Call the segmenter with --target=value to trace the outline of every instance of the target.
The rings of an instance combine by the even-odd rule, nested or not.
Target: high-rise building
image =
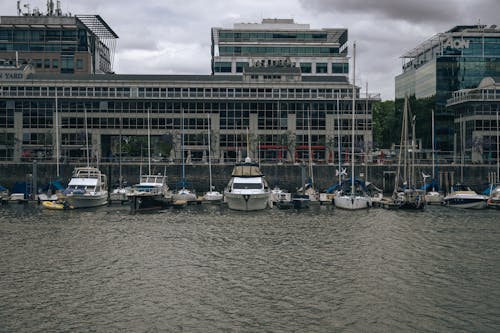
[[[403,55],[404,62],[401,74],[395,78],[395,93],[396,99],[414,95],[417,99],[428,98],[434,98],[436,118],[436,141],[438,149],[451,152],[453,148],[454,132],[454,114],[446,109],[447,100],[452,97],[453,92],[464,89],[472,89],[477,88],[483,78],[490,76],[497,78],[500,74],[500,30],[494,25],[490,26],[482,25],[471,25],[467,26],[457,26],[443,33],[437,34]]]
[[[241,74],[246,66],[255,67],[259,66],[263,67],[277,65],[287,65],[301,68],[302,75],[319,75],[348,76],[349,70],[347,54],[347,46],[348,36],[347,29],[310,29],[309,24],[296,24],[293,19],[265,19],[260,23],[235,23],[232,29],[220,28],[212,28],[212,74]]]
[[[24,64],[31,64],[38,73],[44,72],[70,74],[94,74],[111,73],[117,35],[99,15],[79,15],[63,14],[58,0],[55,7],[53,0],[48,0],[47,5],[47,12],[43,13],[37,9],[30,10],[28,5],[23,6],[28,8],[27,13],[21,10],[20,1],[18,1],[18,16],[0,16],[0,65],[9,65],[18,67]]]

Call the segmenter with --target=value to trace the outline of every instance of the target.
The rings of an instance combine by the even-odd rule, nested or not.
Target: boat
[[[74,207],[68,204],[68,202],[64,200],[59,200],[55,201],[43,201],[42,203],[42,207],[47,209],[54,210],[62,210],[73,209]]]
[[[269,187],[262,173],[258,164],[253,162],[250,157],[246,157],[244,162],[236,164],[233,169],[231,178],[224,192],[224,196],[228,206],[230,209],[242,211],[252,211],[263,210],[267,208],[270,197],[270,192]]]
[[[146,175],[141,175],[139,183],[133,186],[127,194],[127,198],[131,206],[131,212],[146,210],[161,209],[169,206],[172,202],[172,195],[167,184],[167,177],[164,175],[154,175],[148,174]]]
[[[427,178],[431,177],[431,175],[426,175],[422,173],[424,180],[424,188],[423,188],[426,192],[425,199],[427,204],[443,204],[444,199],[444,195],[439,191],[439,185],[435,177],[436,172],[435,159],[435,139],[434,110],[432,110],[432,176],[430,184],[425,181]]]
[[[184,144],[184,112],[182,109],[182,123],[181,128],[182,126],[181,137],[181,150],[182,168],[181,181],[176,184],[176,189],[173,194],[173,198],[174,202],[176,201],[180,201],[193,202],[197,200],[197,197],[195,191],[188,188],[192,188],[192,184],[187,182],[185,178],[185,167]]]
[[[209,202],[221,202],[223,199],[223,194],[215,190],[215,188],[212,184],[212,178],[211,157],[211,136],[210,129],[211,127],[210,116],[209,114],[207,115],[208,119],[208,154],[209,176],[209,191],[205,193],[204,197],[204,201],[205,200]]]
[[[39,202],[52,201],[56,201],[61,198],[63,192],[65,188],[64,187],[60,182],[60,181],[55,180],[57,181],[51,181],[46,185],[41,188],[41,192],[38,194],[37,199]]]
[[[0,185],[0,202],[2,203],[6,203],[8,202],[10,198],[9,191],[8,189]]]
[[[490,194],[487,201],[487,205],[490,207],[500,209],[500,183],[497,183],[492,185],[490,190]]]
[[[356,210],[370,208],[372,205],[372,199],[361,186],[357,186],[355,179],[355,137],[355,107],[356,103],[355,78],[355,61],[356,43],[353,46],[353,72],[352,95],[352,102],[351,147],[351,173],[350,186],[342,186],[342,189],[335,194],[334,201],[335,206],[342,209],[351,210]]]
[[[69,205],[75,208],[86,208],[102,206],[108,204],[107,177],[97,168],[88,166],[86,167],[76,167],[66,189],[63,192],[65,200],[67,201]]]
[[[402,122],[401,137],[397,171],[392,199],[393,207],[403,209],[415,209],[420,210],[424,209],[426,204],[425,197],[425,190],[419,189],[416,186],[415,171],[415,129],[415,117],[413,117],[412,124],[412,136],[411,145],[408,131],[409,121],[409,101],[407,96],[405,96],[404,103]],[[410,150],[412,154],[410,159],[409,152]]]
[[[451,187],[451,191],[444,199],[444,203],[449,207],[461,208],[474,209],[482,209],[487,207],[487,201],[488,197],[477,193],[471,189],[466,185],[458,183]]]

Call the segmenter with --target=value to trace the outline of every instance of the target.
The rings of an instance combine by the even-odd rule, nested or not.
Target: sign
[[[458,39],[448,38],[445,42],[444,40],[443,47],[446,48],[463,49],[467,49],[469,48],[470,40]]]
[[[255,59],[253,62],[253,66],[256,67],[267,67],[271,66],[280,67],[289,67],[293,66],[289,58],[284,58],[280,59]]]
[[[24,73],[21,71],[0,71],[0,81],[19,80],[25,79],[24,78]]]

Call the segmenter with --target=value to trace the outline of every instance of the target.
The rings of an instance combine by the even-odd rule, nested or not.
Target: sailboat
[[[220,192],[216,191],[215,190],[214,186],[212,184],[212,178],[211,157],[211,127],[210,114],[207,115],[208,121],[208,153],[209,175],[209,191],[205,193],[204,198],[206,201],[215,202],[222,201],[223,197],[223,196]]]
[[[355,65],[356,43],[353,46],[353,66],[352,105],[352,120],[351,127],[352,125],[351,136],[351,173],[350,186],[344,182],[342,188],[334,197],[334,203],[336,207],[349,210],[356,210],[368,208],[372,206],[372,198],[367,194],[366,190],[361,181],[355,181],[355,148],[354,144],[355,138],[355,108],[356,102],[355,79]]]
[[[140,180],[138,184],[134,185],[130,191],[126,194],[131,206],[131,211],[134,212],[144,210],[160,209],[168,206],[172,200],[172,196],[168,186],[166,172],[162,176],[161,174],[155,175],[151,173],[151,150],[150,127],[150,123],[149,108],[148,111],[148,173],[143,175],[140,171]]]
[[[435,129],[434,114],[434,110],[432,110],[432,177],[430,185],[426,183],[426,179],[431,176],[423,174],[424,180],[424,190],[431,188],[425,195],[425,199],[428,204],[442,204],[444,199],[444,195],[438,191],[437,186],[435,175]]]
[[[177,185],[177,189],[173,195],[173,201],[182,201],[189,202],[196,201],[197,199],[195,192],[189,189],[188,188],[188,183],[185,178],[185,167],[184,144],[184,110],[182,110],[181,141],[181,148],[182,170],[182,174],[181,181]]]
[[[66,189],[64,190],[65,200],[70,207],[77,208],[85,208],[101,206],[108,203],[107,178],[105,174],[101,172],[98,168],[90,166],[90,158],[88,138],[87,117],[86,108],[84,108],[85,136],[86,134],[86,145],[87,165],[84,167],[76,167]]]
[[[270,193],[269,186],[260,168],[258,163],[253,162],[248,155],[249,153],[248,130],[247,132],[247,156],[244,162],[236,163],[233,169],[230,181],[228,183],[224,192],[224,196],[229,208],[234,210],[245,211],[250,211],[263,210],[267,208],[270,200]]]
[[[397,173],[395,181],[395,186],[392,197],[394,206],[397,208],[410,209],[423,209],[426,203],[425,198],[425,190],[417,189],[416,186],[414,165],[415,151],[415,117],[413,117],[412,126],[413,130],[411,150],[412,154],[412,159],[408,155],[408,151],[410,147],[409,142],[408,124],[409,112],[409,104],[408,97],[405,95],[404,103],[400,144],[400,149],[398,163]],[[401,175],[401,167],[403,167],[403,173],[402,177],[403,181],[400,187],[399,183]]]

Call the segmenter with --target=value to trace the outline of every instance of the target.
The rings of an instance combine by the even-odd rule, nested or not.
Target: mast
[[[207,114],[208,124],[208,154],[209,174],[209,192],[212,192],[212,179],[211,160],[211,129],[210,114]]]
[[[368,162],[369,158],[368,153],[368,145],[366,140],[368,135],[368,122],[367,124],[368,116],[368,82],[366,82],[366,95],[365,112],[364,129],[365,129],[364,133],[365,153],[365,183],[368,179]]]
[[[59,141],[59,128],[58,109],[58,101],[57,92],[56,90],[55,101],[55,126],[56,146],[56,174],[58,179],[60,175],[60,167],[59,162],[60,158]]]
[[[147,133],[148,139],[148,175],[151,175],[151,151],[150,132],[150,110],[148,107],[147,111],[148,127]]]
[[[432,108],[431,112],[432,116],[432,179],[434,183],[435,175],[435,135],[434,130],[435,126],[434,119],[434,111]]]
[[[91,166],[90,165],[89,150],[88,134],[88,130],[87,119],[86,105],[84,103],[84,116],[85,128],[86,146],[87,167]]]
[[[354,42],[353,47],[353,73],[352,96],[352,117],[351,144],[351,196],[354,196],[355,190],[355,185],[354,176],[355,172],[354,161],[355,156],[354,151],[355,129],[355,101],[356,103],[355,94],[355,63],[356,49],[356,45]]]
[[[311,124],[310,107],[309,105],[308,112],[308,143],[309,151],[308,149],[309,161],[309,174],[311,178],[311,184],[313,187],[314,183],[313,169],[312,162],[313,164],[312,153],[312,149],[311,144],[312,146],[311,131]]]
[[[499,116],[499,111],[497,110],[496,114],[497,132],[497,166],[496,177],[496,181],[499,182],[500,176],[500,158],[499,154],[500,146],[500,135]]]
[[[122,118],[123,117],[119,118],[120,122],[119,142],[119,187],[121,190],[123,181],[122,180],[123,176],[122,175],[122,126]]]
[[[338,128],[337,126],[338,134],[338,171],[339,183],[340,185],[342,181],[341,168],[341,160],[342,162],[341,153],[341,139],[340,130],[341,126],[340,119],[340,115],[339,102],[340,96],[341,95],[337,94],[337,118]]]
[[[181,108],[182,117],[181,132],[181,149],[182,169],[182,178],[181,180],[183,189],[185,186],[185,163],[184,158],[185,160],[184,151],[184,110],[185,109]]]

